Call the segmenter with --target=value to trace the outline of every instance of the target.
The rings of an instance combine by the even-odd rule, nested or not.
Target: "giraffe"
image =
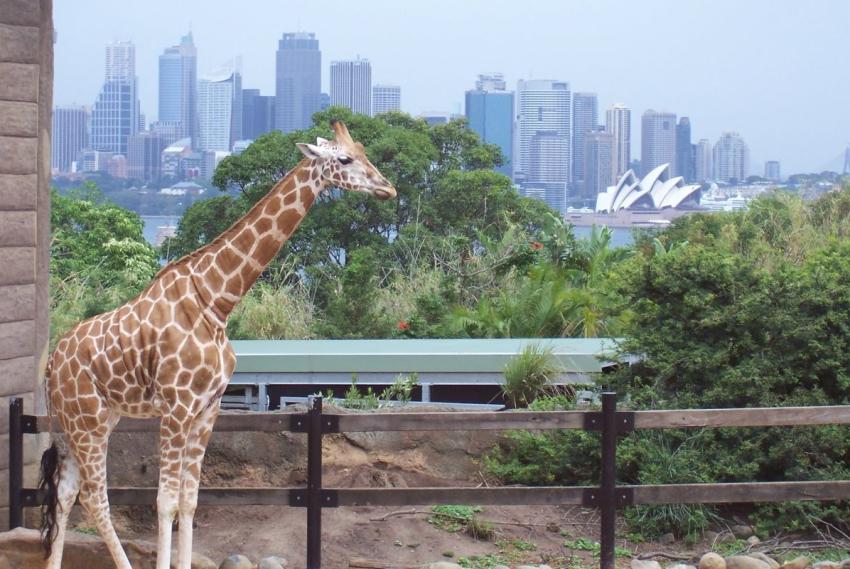
[[[315,144],[298,143],[303,159],[239,220],[209,244],[163,268],[140,295],[112,311],[81,322],[58,343],[46,370],[46,387],[50,405],[61,426],[70,451],[61,457],[55,442],[42,456],[42,487],[46,494],[43,533],[48,569],[59,569],[68,517],[77,496],[95,524],[118,569],[132,569],[111,522],[106,488],[106,460],[108,437],[121,417],[160,417],[160,468],[156,506],[158,522],[157,569],[170,569],[173,519],[178,518],[177,569],[191,569],[192,533],[203,457],[220,407],[220,399],[235,367],[235,356],[226,336],[227,317],[291,235],[326,187],[365,193],[382,200],[396,197],[396,190],[367,159],[363,146],[353,141],[344,123],[334,121],[334,141],[319,138]]]

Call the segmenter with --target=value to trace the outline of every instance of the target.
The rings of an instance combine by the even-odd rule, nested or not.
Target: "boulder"
[[[741,555],[735,555],[737,556],[732,556],[726,559],[726,569],[770,569],[770,566],[764,561],[749,556]]]
[[[287,561],[285,558],[277,556],[270,556],[260,560],[257,566],[257,569],[285,569],[287,565]]]
[[[428,565],[428,569],[463,569],[462,566],[455,563],[443,561],[432,563]]]
[[[842,569],[842,565],[840,563],[829,561],[822,561],[816,563],[812,565],[812,569]]]
[[[752,552],[747,555],[756,559],[763,561],[768,564],[771,569],[779,569],[780,563],[776,560],[763,553],[759,552]]]
[[[253,564],[248,557],[240,554],[231,554],[220,564],[219,569],[253,569]]]
[[[750,546],[754,546],[758,545],[761,541],[759,537],[755,535],[751,535],[753,536],[748,537],[746,541]]]
[[[630,564],[631,569],[661,569],[660,563],[654,560],[644,560],[633,558]]]
[[[698,569],[726,569],[726,561],[719,555],[710,551],[702,556],[699,562]]]
[[[698,569],[694,566],[689,564],[677,563],[676,564],[672,564],[667,567],[667,569]]]
[[[811,564],[811,560],[807,557],[801,556],[792,560],[781,565],[781,569],[807,569]]]
[[[17,528],[11,531],[0,534],[0,569],[43,569],[45,562],[38,531],[30,529]],[[114,564],[106,547],[98,537],[71,531],[67,531],[64,547],[62,569],[114,569]],[[144,541],[131,540],[122,542],[133,569],[156,569],[156,544]],[[192,560],[192,569],[213,569],[217,566],[208,558],[199,554],[194,554]],[[176,552],[172,552],[172,563],[176,565]]]
[[[674,543],[675,541],[675,537],[673,533],[667,533],[662,535],[659,539],[659,543],[663,545],[670,545]]]
[[[735,525],[730,528],[731,531],[734,536],[739,539],[746,539],[754,535],[754,530],[750,525]]]

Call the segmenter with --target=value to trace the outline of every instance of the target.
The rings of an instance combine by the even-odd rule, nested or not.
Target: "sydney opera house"
[[[670,177],[669,170],[669,164],[664,164],[655,168],[639,181],[632,170],[627,171],[621,178],[615,186],[608,187],[607,191],[597,194],[596,213],[613,213],[625,210],[633,210],[642,209],[661,210],[667,208],[676,208],[696,200],[700,184],[685,185],[682,176]]]

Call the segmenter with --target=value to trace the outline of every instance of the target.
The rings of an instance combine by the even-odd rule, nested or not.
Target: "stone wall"
[[[39,391],[40,376],[46,362],[48,331],[48,306],[50,139],[53,79],[53,43],[52,0],[0,0],[0,530],[8,526],[8,407],[11,397],[23,397],[25,413],[34,413],[34,393]],[[37,440],[31,440],[25,449],[26,483],[32,483],[39,454]]]

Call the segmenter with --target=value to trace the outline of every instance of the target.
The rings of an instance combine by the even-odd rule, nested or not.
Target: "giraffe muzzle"
[[[372,190],[372,195],[378,199],[384,201],[382,200],[394,199],[397,195],[397,191],[391,186],[384,186],[386,187],[376,188]]]

